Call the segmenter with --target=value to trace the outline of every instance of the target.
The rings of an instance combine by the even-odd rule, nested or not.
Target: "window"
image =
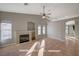
[[[38,26],[38,35],[41,35],[41,26]]]
[[[1,40],[5,40],[13,38],[12,37],[12,24],[10,23],[1,23]]]
[[[46,30],[44,25],[43,28],[43,34],[45,34],[45,30]]]
[[[66,22],[66,26],[65,30],[66,36],[75,36],[75,21],[73,20]]]
[[[65,29],[66,34],[68,34],[68,30],[69,26],[67,24],[66,26],[66,31]]]

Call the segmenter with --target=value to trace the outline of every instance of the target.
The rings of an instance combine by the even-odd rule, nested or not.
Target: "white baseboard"
[[[53,39],[60,40],[62,42],[66,41],[64,40],[66,39],[60,39],[48,37],[49,39]]]

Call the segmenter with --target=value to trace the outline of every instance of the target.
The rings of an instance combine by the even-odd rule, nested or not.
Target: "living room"
[[[0,3],[0,35],[1,33],[0,38],[0,56],[74,56],[74,55],[78,56],[79,54],[78,50],[79,42],[78,44],[79,40],[78,40],[79,38],[79,30],[78,32],[79,28],[79,6],[78,8],[79,4],[77,3],[70,3],[72,4],[68,3]]]

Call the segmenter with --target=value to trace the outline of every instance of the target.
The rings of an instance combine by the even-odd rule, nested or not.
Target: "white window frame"
[[[1,23],[1,40],[13,39],[12,38],[12,24],[10,23]]]
[[[38,35],[39,35],[43,34],[41,32],[41,28],[42,28],[40,24],[38,27]]]
[[[43,34],[46,34],[46,26],[43,26],[42,31]]]

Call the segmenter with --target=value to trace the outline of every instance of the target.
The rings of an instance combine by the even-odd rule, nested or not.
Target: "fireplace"
[[[30,41],[29,40],[29,34],[21,34],[23,35],[19,35],[19,43],[22,43]]]
[[[32,42],[33,39],[34,41],[35,37],[35,32],[31,31],[27,31],[21,30],[23,31],[20,30],[18,31],[16,31],[16,40],[17,38],[16,42],[19,44],[20,43],[28,42]]]

